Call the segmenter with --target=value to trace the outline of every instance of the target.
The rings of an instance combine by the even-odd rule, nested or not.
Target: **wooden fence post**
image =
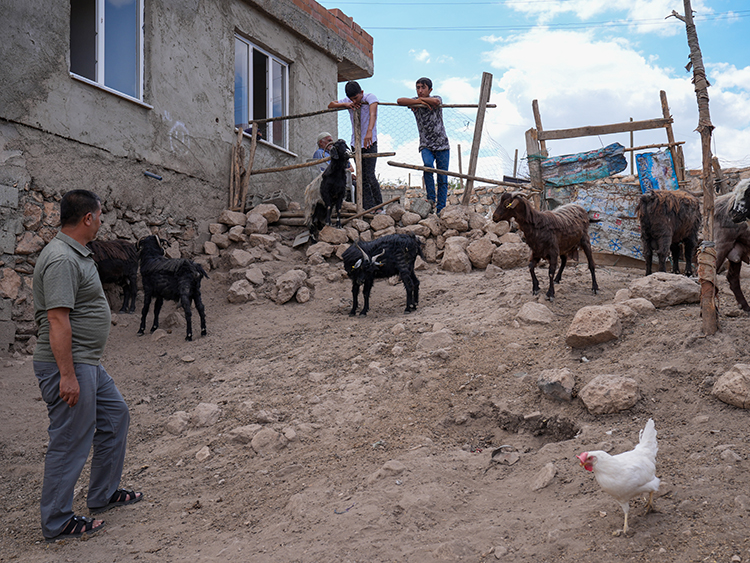
[[[486,107],[490,97],[492,81],[492,74],[484,72],[482,78],[479,102],[469,163],[468,172],[468,176],[475,176],[480,146]],[[468,206],[473,188],[473,180],[469,179],[467,182],[462,201],[462,205]]]

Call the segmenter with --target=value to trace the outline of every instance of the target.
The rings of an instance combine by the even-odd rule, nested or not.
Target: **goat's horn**
[[[359,245],[356,241],[355,244],[355,246],[359,249],[363,256],[366,261],[369,262],[371,261],[370,257],[367,254]]]

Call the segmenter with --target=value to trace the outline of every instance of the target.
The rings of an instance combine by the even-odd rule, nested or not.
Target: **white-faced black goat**
[[[495,222],[514,219],[525,236],[526,242],[531,249],[532,255],[529,265],[532,281],[532,290],[534,295],[539,294],[539,283],[534,270],[539,261],[543,258],[549,262],[549,288],[546,294],[548,300],[553,301],[555,296],[554,283],[559,283],[569,255],[581,246],[586,256],[592,280],[592,292],[596,295],[598,288],[595,273],[595,266],[591,250],[588,232],[589,221],[587,212],[581,206],[574,204],[563,205],[552,211],[537,211],[521,193],[503,193],[493,216]],[[560,260],[560,267],[555,278],[558,256]]]
[[[733,192],[716,198],[714,209],[714,235],[716,250],[716,271],[718,272],[724,261],[728,259],[727,280],[739,306],[744,311],[750,314],[750,306],[745,298],[740,285],[740,274],[742,262],[750,263],[750,227],[747,222],[750,215],[750,179],[746,179],[737,184]]]
[[[323,172],[319,180],[317,179],[307,186],[305,193],[305,219],[306,225],[314,237],[326,225],[331,225],[331,215],[335,207],[337,215],[337,227],[341,228],[341,207],[345,198],[348,187],[346,171],[348,160],[352,155],[344,139],[340,139],[330,145],[329,152],[331,159],[328,166]]]
[[[192,340],[192,324],[191,305],[193,301],[200,317],[201,335],[205,336],[207,332],[204,308],[201,298],[201,279],[208,276],[201,265],[184,258],[172,259],[165,257],[162,242],[157,236],[151,235],[139,240],[137,247],[139,252],[142,283],[144,291],[144,303],[138,335],[144,334],[147,315],[152,297],[155,298],[154,311],[154,322],[150,331],[155,332],[159,325],[159,315],[164,299],[178,301],[184,309],[187,327],[186,340]]]
[[[416,309],[419,299],[419,281],[416,276],[414,269],[417,256],[422,256],[422,243],[414,234],[395,234],[382,237],[370,242],[357,242],[350,246],[342,255],[346,273],[352,281],[352,294],[353,304],[349,316],[355,315],[358,307],[359,286],[363,286],[364,305],[359,315],[365,316],[369,310],[370,293],[376,278],[387,278],[398,274],[406,290],[406,314]]]
[[[646,265],[646,275],[650,275],[652,271],[653,251],[657,251],[659,271],[666,272],[666,260],[671,250],[672,260],[672,273],[679,274],[680,243],[685,247],[685,276],[691,276],[693,272],[692,264],[697,244],[701,220],[700,203],[697,198],[686,192],[670,190],[649,190],[641,196],[635,210],[640,222],[643,254]]]
[[[135,245],[127,241],[121,240],[104,241],[94,240],[87,244],[97,265],[98,272],[102,283],[115,283],[121,286],[123,290],[123,302],[119,313],[134,313],[136,305],[138,264],[138,257]]]

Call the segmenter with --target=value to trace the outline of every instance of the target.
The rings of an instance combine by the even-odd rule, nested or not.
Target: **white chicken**
[[[614,531],[613,535],[627,534],[628,524],[629,500],[641,494],[649,493],[648,503],[646,509],[647,514],[651,509],[652,505],[653,493],[658,491],[660,479],[655,476],[655,462],[658,449],[655,426],[653,420],[649,418],[645,427],[639,434],[639,443],[633,450],[621,453],[613,456],[603,451],[584,452],[576,456],[587,471],[593,471],[597,481],[603,490],[614,498],[621,506],[625,514],[623,531]]]

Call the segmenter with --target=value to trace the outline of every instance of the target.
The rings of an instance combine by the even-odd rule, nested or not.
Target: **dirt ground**
[[[608,303],[642,271],[601,266],[597,272],[601,293],[592,297],[586,264],[570,267],[558,288],[552,324],[524,326],[513,319],[523,303],[534,300],[527,268],[520,268],[489,277],[481,270],[466,275],[441,272],[432,264],[419,273],[422,297],[417,312],[404,316],[404,287],[383,280],[376,283],[368,317],[349,317],[350,284],[336,275],[339,262],[312,267],[315,295],[309,303],[277,305],[266,298],[240,305],[227,303],[228,273],[215,270],[203,286],[209,334],[186,343],[182,326],[160,339],[137,336],[138,315],[116,315],[103,361],[130,406],[132,418],[123,484],[144,492],[145,501],[105,513],[106,529],[88,539],[44,544],[39,525],[39,501],[46,441],[47,414],[34,378],[30,356],[0,358],[0,408],[4,428],[0,441],[0,561],[38,562],[323,562],[586,561],[750,562],[750,412],[724,404],[710,395],[713,380],[736,363],[748,362],[749,317],[739,315],[723,275],[719,334],[702,337],[698,304],[665,308],[626,324],[620,340],[578,351],[565,346],[565,334],[576,311],[586,305]],[[648,417],[655,419],[659,443],[656,474],[663,479],[653,513],[645,514],[643,500],[631,501],[629,537],[612,537],[622,525],[623,512],[573,457],[584,450],[605,449],[615,453],[632,448]],[[535,382],[540,371],[553,367],[573,370],[578,390],[599,373],[621,374],[638,380],[643,398],[628,412],[591,416],[578,398],[564,404],[542,395]],[[230,430],[259,420],[292,440],[280,451],[263,455],[229,437]],[[165,431],[168,418],[177,411],[192,412],[202,402],[221,407],[219,422],[178,435]],[[424,350],[420,345],[425,334],[445,328],[453,342],[442,350]],[[534,479],[550,461],[557,473],[548,486],[532,491]],[[305,262],[296,250],[285,262],[265,263],[280,273]],[[491,452],[503,445],[519,459],[511,465],[493,461]],[[75,510],[85,515],[86,469],[75,498]],[[195,455],[207,445],[210,456],[201,462]],[[167,304],[162,319],[176,308]]]

